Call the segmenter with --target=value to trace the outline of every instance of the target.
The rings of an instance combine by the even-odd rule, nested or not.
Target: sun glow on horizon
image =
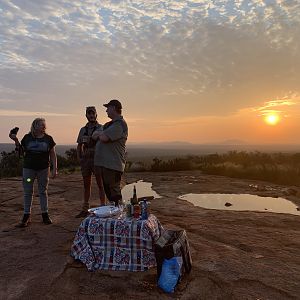
[[[276,114],[273,113],[271,114],[266,115],[264,119],[265,121],[268,125],[273,125],[271,126],[277,125],[280,120],[279,116]]]

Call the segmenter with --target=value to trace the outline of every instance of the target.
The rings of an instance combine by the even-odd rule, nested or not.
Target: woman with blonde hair
[[[24,214],[21,222],[16,226],[20,227],[24,227],[28,226],[31,220],[30,216],[31,214],[31,208],[33,197],[33,187],[35,179],[37,178],[39,199],[42,213],[43,224],[52,224],[52,221],[49,216],[48,211],[48,194],[47,192],[48,188],[50,165],[50,159],[52,164],[52,178],[55,178],[57,174],[57,159],[55,149],[56,144],[51,136],[46,133],[46,123],[44,118],[36,118],[32,123],[30,132],[24,136],[20,143],[18,140],[17,136],[13,131],[9,135],[10,138],[15,141],[16,149],[24,158],[23,167],[23,178],[24,200]]]

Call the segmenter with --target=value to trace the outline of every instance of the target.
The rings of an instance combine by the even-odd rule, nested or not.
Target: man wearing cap
[[[121,184],[121,176],[124,171],[126,162],[125,157],[126,147],[126,143],[128,135],[128,129],[127,124],[122,115],[122,106],[119,100],[114,99],[105,104],[107,114],[111,121],[106,123],[103,127],[103,130],[96,130],[92,137],[97,141],[94,160],[95,168],[95,174],[103,176],[102,177],[105,193],[109,201],[114,203],[115,207],[122,203]]]
[[[78,145],[77,148],[77,157],[80,163],[84,186],[84,199],[83,203],[82,210],[76,217],[86,217],[88,214],[90,195],[91,197],[91,190],[92,174],[95,174],[96,181],[98,186],[99,190],[100,205],[105,205],[105,194],[101,176],[94,173],[94,161],[95,147],[96,143],[91,137],[96,130],[102,131],[102,126],[97,121],[97,114],[95,106],[90,106],[86,108],[86,117],[88,122],[85,126],[80,129],[79,134],[77,140]]]

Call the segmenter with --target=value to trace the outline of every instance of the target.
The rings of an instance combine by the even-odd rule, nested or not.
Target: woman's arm
[[[52,172],[52,178],[54,178],[58,175],[57,166],[57,158],[55,149],[55,145],[50,151],[50,159],[53,167]]]
[[[17,151],[19,153],[19,157],[23,156],[24,152],[23,148],[18,139],[16,134],[9,134],[9,136],[15,143],[16,148],[15,151]]]

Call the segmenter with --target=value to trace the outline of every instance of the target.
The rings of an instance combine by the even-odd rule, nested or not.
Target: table
[[[98,269],[111,270],[144,271],[156,265],[154,250],[154,242],[161,235],[162,227],[157,218],[151,213],[146,221],[132,218],[102,218],[92,215],[83,220],[79,227],[71,248],[71,256],[79,260],[87,266],[88,270],[93,271]]]

